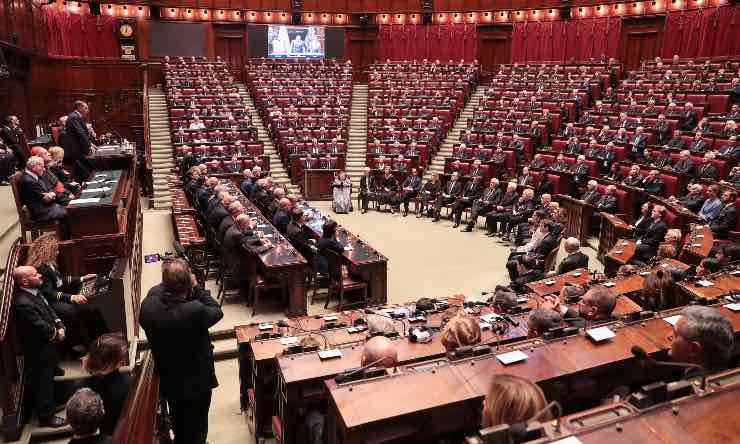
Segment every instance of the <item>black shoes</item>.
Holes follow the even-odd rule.
[[[439,217],[435,216],[432,220],[432,222],[438,222],[440,220]]]
[[[493,232],[490,232],[490,231],[486,233],[487,238],[488,237],[492,237],[496,236],[497,233]]]
[[[467,226],[460,231],[462,232],[472,232],[472,228],[471,226]]]
[[[62,418],[57,416],[52,416],[49,418],[44,420],[40,420],[39,423],[40,427],[49,428],[60,428],[66,425],[66,421]]]
[[[407,217],[408,215],[408,211],[406,210],[404,210],[403,215],[403,217]]]
[[[459,227],[459,223],[457,222],[455,222],[452,227],[453,229]]]
[[[64,376],[65,374],[65,370],[58,366],[56,366],[54,370],[54,376]]]

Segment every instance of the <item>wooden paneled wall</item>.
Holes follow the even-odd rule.
[[[10,45],[38,53],[46,53],[46,21],[44,12],[40,6],[34,6],[31,0],[0,0],[0,41],[8,43]]]

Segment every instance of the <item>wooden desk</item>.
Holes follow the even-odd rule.
[[[226,186],[227,190],[243,204],[245,214],[257,219],[258,231],[262,232],[264,236],[269,236],[274,247],[254,257],[259,258],[256,264],[259,272],[266,278],[286,283],[288,289],[289,301],[286,313],[290,316],[305,315],[307,310],[306,299],[306,279],[310,272],[308,263],[305,259],[272,224],[270,220],[263,215],[257,206],[244,196],[236,182],[238,178],[221,182]]]
[[[629,224],[617,216],[607,213],[601,212],[601,223],[599,241],[598,259],[604,263],[605,263],[605,255],[617,242],[618,238],[624,238],[631,237],[633,230]]]
[[[724,296],[740,290],[740,272],[731,273],[721,272],[706,276],[703,279],[712,283],[713,285],[708,287],[704,287],[695,282],[682,281],[678,284],[679,288],[692,299],[711,303]]]
[[[127,170],[109,170],[107,171],[96,171],[89,181],[85,183],[78,200],[74,200],[67,206],[69,233],[71,240],[82,237],[117,233],[119,229],[118,210],[128,186],[129,174]],[[80,199],[97,199],[97,202],[84,202]],[[103,191],[102,187],[111,188],[107,191]]]
[[[327,392],[324,381],[350,369],[360,367],[362,351],[362,344],[354,343],[338,347],[342,352],[342,358],[321,361],[316,352],[277,357],[279,395],[278,410],[283,432],[283,442],[290,444],[299,442],[297,434],[297,423],[299,416],[299,409],[326,398]],[[413,343],[405,338],[395,338],[399,366],[402,365],[442,358],[446,352],[440,341],[440,333],[433,333],[433,341],[428,343]],[[526,338],[528,326],[526,321],[528,314],[513,316],[519,326],[511,326],[504,335],[495,337],[489,330],[483,330],[482,341],[502,344]]]
[[[649,381],[644,372],[629,371],[635,362],[630,349],[636,345],[642,347],[650,354],[663,351],[669,346],[666,332],[671,330],[671,325],[659,318],[628,325],[617,323],[609,325],[616,333],[615,338],[596,345],[582,334],[546,343],[540,340],[528,341],[504,347],[505,351],[517,349],[528,355],[527,361],[505,366],[492,355],[471,358],[455,362],[440,362],[433,366],[425,364],[400,368],[397,373],[372,379],[341,384],[330,381],[325,382],[331,398],[326,432],[330,443],[365,443],[369,437],[390,436],[395,437],[382,442],[398,442],[405,438],[413,437],[416,441],[428,442],[443,433],[461,431],[479,427],[481,402],[487,393],[491,377],[496,374],[514,374],[538,383],[546,393],[547,399],[565,402],[584,392],[576,386],[588,379],[593,379],[595,391],[591,395],[596,397],[622,383],[641,383]],[[740,325],[740,314],[729,313],[726,309],[716,308],[732,319],[736,334]]]
[[[566,210],[567,217],[565,225],[565,235],[575,237],[580,240],[582,245],[585,245],[587,240],[590,236],[591,224],[591,219],[596,207],[583,201],[567,195],[559,194],[555,196],[555,200],[559,202],[561,207]]]
[[[331,185],[335,176],[340,170],[336,169],[312,169],[308,170],[303,170],[303,179],[301,185],[302,193],[307,200],[332,200],[333,195]]]
[[[681,255],[681,259],[689,264],[698,265],[702,260],[708,256],[714,244],[714,237],[712,232],[708,225],[694,225],[686,238]]]
[[[668,267],[673,267],[683,270],[689,269],[688,265],[674,259],[667,259],[653,267],[642,270],[642,273],[635,274],[619,278],[610,279],[606,282],[613,282],[614,286],[608,287],[610,290],[618,295],[628,295],[635,292],[641,291],[644,279],[648,275],[660,269],[664,269]],[[606,287],[606,285],[602,284],[601,285]]]
[[[337,229],[337,240],[344,246],[351,246],[350,250],[345,250],[342,254],[343,261],[352,273],[358,276],[364,281],[368,283],[368,295],[369,305],[384,305],[387,301],[387,267],[388,259],[357,235],[348,231],[340,225]],[[317,209],[304,204],[301,208],[307,216],[307,225],[320,237],[322,236],[324,223],[330,219]]]
[[[559,293],[566,284],[577,285],[583,285],[587,283],[589,279],[589,270],[585,268],[574,270],[574,271],[532,282],[527,284],[527,286],[531,291],[540,296],[551,294]],[[550,282],[554,282],[551,284],[547,284]]]
[[[604,271],[605,275],[612,277],[616,275],[619,267],[628,263],[634,255],[636,248],[636,241],[633,239],[619,238],[615,244],[604,257]]]
[[[740,421],[736,410],[737,401],[740,397],[740,385],[735,384],[724,387],[720,387],[714,392],[703,396],[693,395],[668,402],[642,412],[636,411],[627,417],[618,418],[619,427],[615,427],[614,420],[594,425],[581,427],[579,422],[567,417],[561,422],[563,426],[561,433],[555,434],[548,424],[547,435],[553,439],[561,439],[571,434],[584,444],[596,444],[626,442],[653,444],[680,443],[684,442],[713,444],[723,442],[735,442],[740,434]],[[625,411],[634,407],[626,406]],[[577,414],[572,417],[584,416]]]

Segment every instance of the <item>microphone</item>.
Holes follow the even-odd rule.
[[[389,316],[383,313],[369,309],[364,309],[364,313],[368,315],[374,315],[390,319],[395,322],[400,322],[402,326],[401,336],[403,336],[407,330],[406,322],[402,319],[395,318],[391,316]]]
[[[701,390],[704,391],[706,387],[706,373],[704,367],[700,365],[691,363],[672,362],[656,360],[645,351],[642,347],[636,345],[631,348],[631,353],[637,358],[645,361],[652,365],[672,367],[687,369],[695,369],[700,372],[701,380]]]
[[[292,328],[306,333],[315,334],[323,338],[324,344],[324,349],[328,349],[328,340],[326,336],[322,333],[316,330],[308,330],[298,327],[290,325],[286,322],[284,320],[280,320],[277,324],[278,327]]]
[[[336,383],[340,384],[354,380],[353,376],[365,371],[366,370],[371,368],[385,360],[390,359],[387,356],[376,360],[361,367],[349,370],[337,375],[334,379]]]

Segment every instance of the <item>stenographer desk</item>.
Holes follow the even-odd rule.
[[[491,377],[496,374],[514,374],[536,382],[543,388],[548,399],[566,402],[587,391],[591,397],[601,396],[620,384],[645,382],[645,372],[636,372],[631,348],[636,345],[653,354],[670,348],[671,325],[661,317],[676,315],[681,309],[662,313],[659,318],[628,324],[617,322],[608,325],[617,335],[601,343],[594,343],[582,333],[548,342],[537,339],[511,344],[489,355],[469,358],[454,362],[444,360],[399,368],[398,372],[377,378],[340,384],[330,380],[326,384],[330,399],[327,433],[330,443],[365,443],[370,438],[387,437],[383,442],[401,442],[412,437],[422,441],[447,433],[472,430],[480,426],[481,403],[489,388]],[[528,357],[525,361],[505,366],[494,355],[518,349]],[[740,331],[740,315],[723,307],[714,308],[731,320],[735,332]],[[586,390],[582,384],[589,379],[594,382]]]
[[[69,231],[71,239],[87,236],[101,235],[119,232],[118,210],[127,189],[129,179],[129,172],[125,170],[104,170],[95,172],[88,181],[84,183],[79,198],[71,201],[67,207]]]
[[[326,398],[327,394],[324,381],[348,370],[360,367],[363,346],[363,342],[354,342],[336,347],[341,351],[342,356],[338,358],[322,360],[316,352],[277,356],[278,382],[278,414],[283,435],[281,442],[290,444],[299,443],[297,432],[298,428],[299,409]],[[406,336],[393,339],[396,344],[399,365],[407,364],[441,358],[447,354],[440,340],[441,334],[433,331],[431,342],[423,343],[411,342]],[[528,314],[510,316],[518,325],[512,325],[501,335],[495,334],[487,329],[482,331],[482,342],[488,341],[492,344],[503,344],[526,338],[528,329],[527,319]],[[428,316],[427,322],[430,326],[438,325],[444,313]],[[485,307],[482,312],[492,312],[491,308]]]

